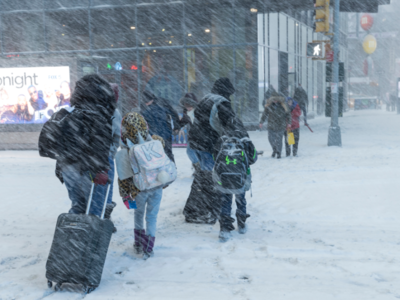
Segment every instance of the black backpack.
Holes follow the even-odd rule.
[[[66,119],[70,116],[73,109],[69,108],[64,108],[53,114],[49,120],[45,123],[40,133],[39,138],[39,142],[38,147],[40,156],[49,158],[53,159],[57,159],[60,154],[62,146],[62,140],[63,128],[65,124]]]
[[[256,162],[257,156],[249,158],[246,143],[251,143],[249,138],[240,139],[235,137],[222,136],[221,139],[221,145],[215,160],[215,164],[213,170],[213,180],[216,188],[223,193],[228,194],[242,194],[249,190],[251,186],[251,179],[250,164]]]

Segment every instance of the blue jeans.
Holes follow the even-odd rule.
[[[108,184],[107,184],[103,186],[99,185],[95,187],[97,191],[94,195],[93,198],[93,214],[100,216],[102,211],[105,197],[107,192]],[[108,172],[108,176],[111,181],[110,191],[108,196],[107,203],[112,203],[113,188],[115,169],[114,164],[114,160],[111,155],[110,157],[109,155],[109,160],[110,168]]]
[[[196,155],[198,156],[202,170],[212,171],[215,164],[214,160],[211,154],[207,152],[201,151],[196,151]],[[221,216],[226,215],[231,216],[233,194],[223,194],[222,199]],[[235,195],[235,198],[237,206],[237,213],[242,214],[246,214],[246,204],[245,193],[243,194],[239,194]]]
[[[245,197],[245,193],[241,194],[239,194],[235,195],[235,199],[237,207],[236,214],[245,215],[246,215],[247,211],[246,210],[246,205],[247,203]],[[231,215],[232,205],[233,195],[227,194],[223,199],[222,201],[221,216],[229,216]]]
[[[189,158],[193,164],[199,163],[199,160],[196,154],[196,150],[191,149],[189,145],[187,147],[187,151],[186,151]]]
[[[155,237],[156,230],[157,218],[159,210],[162,197],[162,187],[151,191],[140,192],[138,196],[134,199],[136,200],[137,208],[134,213],[134,228],[139,230],[144,229],[144,215],[146,209],[146,234]]]
[[[212,171],[213,168],[215,163],[213,157],[210,153],[203,151],[198,150],[194,150],[197,157],[200,163],[201,169],[205,171]]]
[[[78,170],[72,166],[67,166],[62,169],[62,173],[65,184],[68,191],[68,194],[71,201],[71,208],[68,213],[77,214],[85,214],[87,205],[92,185],[90,177],[89,172],[84,172],[81,174],[80,170]],[[104,197],[102,198],[100,194],[99,186],[95,186],[91,205],[89,213],[100,217],[102,209],[104,202]]]

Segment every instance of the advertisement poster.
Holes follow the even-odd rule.
[[[0,68],[0,124],[7,124],[45,123],[53,113],[62,108],[70,105],[71,90],[70,87],[70,72],[69,67],[64,66],[60,67],[15,68]]]

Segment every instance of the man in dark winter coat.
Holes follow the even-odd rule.
[[[220,149],[220,138],[223,135],[242,137],[249,137],[241,121],[236,116],[231,106],[230,97],[235,91],[234,87],[228,78],[220,78],[215,83],[210,94],[206,95],[199,103],[194,113],[195,119],[189,133],[189,144],[191,148],[195,150],[201,165],[203,179],[209,188],[204,192],[209,193],[209,200],[211,203],[213,213],[220,211],[218,218],[220,223],[220,241],[226,241],[230,235],[230,231],[234,230],[233,224],[234,219],[230,217],[233,197],[233,194],[221,194],[212,187],[211,172],[214,166],[213,154],[216,155]],[[236,204],[238,208],[236,214],[240,233],[246,233],[245,224],[246,220],[249,216],[246,211],[246,203],[245,194],[235,195]],[[218,131],[214,129],[210,122],[212,110],[215,103],[217,110],[216,114],[221,127]],[[220,204],[222,209],[218,208]]]
[[[164,151],[173,162],[174,160],[174,156],[172,152],[172,132],[178,130],[183,126],[181,126],[178,113],[176,112],[168,102],[168,100],[161,98],[157,98],[155,95],[148,91],[143,92],[143,102],[144,102],[141,106],[141,114],[145,119],[149,127],[150,135],[156,135],[160,136],[164,139],[165,145]],[[171,120],[173,124],[173,129],[172,127]]]
[[[210,120],[211,111],[216,101],[219,101],[217,97],[223,97],[226,101],[222,101],[217,105],[218,117],[223,128],[227,128],[228,124],[233,124],[235,118],[235,114],[231,107],[230,96],[236,91],[228,78],[220,78],[215,83],[210,94],[207,95],[201,100],[194,113],[195,119],[189,131],[189,144],[192,149],[197,150],[198,155],[207,158],[203,160],[203,169],[208,156],[216,150],[215,146],[220,135],[218,132],[211,127]]]
[[[92,182],[101,185],[106,185],[108,178],[107,172],[110,166],[108,158],[112,140],[112,118],[116,105],[113,90],[109,84],[97,74],[83,76],[76,84],[76,88],[71,98],[71,108],[62,109],[53,116],[55,120],[62,120],[60,134],[57,138],[59,147],[56,173],[60,179],[65,182],[72,205],[69,213],[80,214],[85,213]],[[104,198],[97,194],[95,188],[90,213],[100,216]],[[45,149],[47,145],[39,144],[40,149]]]
[[[308,100],[308,96],[306,92],[302,87],[300,83],[299,85],[295,90],[295,92],[293,98],[298,104],[303,113],[304,120],[304,124],[307,125],[307,114]]]
[[[262,124],[268,119],[268,125],[267,125],[269,141],[273,149],[272,157],[278,156],[277,157],[279,160],[281,158],[282,146],[282,139],[284,135],[285,130],[291,129],[291,115],[289,110],[285,102],[285,98],[279,94],[275,92],[269,100],[268,100],[261,118],[260,123],[260,128],[262,128]]]

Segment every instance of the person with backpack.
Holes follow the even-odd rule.
[[[112,117],[116,108],[115,96],[110,84],[97,74],[91,74],[83,77],[76,82],[76,86],[71,98],[71,107],[64,108],[54,114],[44,125],[39,138],[39,152],[41,156],[56,159],[56,174],[60,181],[66,185],[71,203],[70,214],[84,214],[91,189],[92,183],[97,184],[90,209],[90,214],[101,216],[104,200],[97,185],[105,185],[108,181],[109,159],[109,154],[112,143]]]
[[[109,164],[108,177],[110,181],[110,190],[108,196],[106,209],[105,216],[106,219],[110,219],[113,211],[117,204],[112,201],[114,180],[115,170],[115,156],[119,147],[121,136],[121,125],[122,117],[117,107],[113,113],[112,122],[112,142],[111,147],[109,153]],[[97,186],[98,192],[93,196],[100,197],[99,201],[105,198],[107,191],[107,186]],[[115,99],[116,104],[119,98],[119,89],[118,85],[114,83],[110,83],[114,93]],[[114,233],[117,231],[116,227],[114,227]]]
[[[173,109],[166,99],[156,97],[153,93],[149,91],[145,91],[143,94],[143,101],[141,105],[141,113],[144,118],[149,126],[150,134],[153,135],[157,135],[161,136],[164,140],[166,146],[165,150],[169,158],[174,162],[174,156],[172,150],[172,138],[173,130],[177,134],[182,126],[179,117],[178,113]]]
[[[292,147],[293,147],[293,156],[297,156],[299,142],[300,134],[300,124],[299,119],[302,113],[300,107],[296,101],[294,101],[291,97],[287,97],[287,105],[289,109],[291,112],[291,131],[294,135],[295,143]],[[288,142],[288,131],[285,131],[285,140],[286,156],[290,156],[291,154],[291,147]]]
[[[165,145],[163,138],[155,135],[150,138],[148,126],[143,116],[135,112],[130,112],[123,117],[121,127],[121,149],[117,152],[116,161],[118,176],[119,191],[125,206],[129,209],[135,209],[134,218],[134,250],[136,254],[143,254],[143,258],[146,259],[154,255],[153,249],[155,242],[156,227],[158,214],[162,197],[163,188],[176,179],[176,168],[174,163],[169,159],[164,151]],[[144,216],[146,216],[146,230],[144,226]]]
[[[234,123],[228,125],[225,131],[225,135],[220,138],[217,144],[216,150],[213,155],[215,162],[212,175],[214,184],[219,191],[224,194],[222,201],[220,216],[220,229],[219,238],[221,242],[225,242],[231,238],[231,231],[236,230],[233,224],[235,220],[231,217],[232,203],[234,194],[237,209],[235,214],[239,233],[244,235],[247,231],[246,221],[250,216],[247,212],[246,192],[250,190],[251,186],[251,174],[250,165],[254,164],[258,158],[257,152],[243,124],[239,119],[235,119]]]
[[[185,205],[183,212],[186,222],[192,223],[215,224],[219,218],[223,194],[214,188],[212,180],[212,171],[214,164],[213,155],[216,145],[224,127],[231,123],[235,117],[229,98],[236,91],[228,78],[220,78],[215,83],[210,94],[207,94],[198,104],[194,112],[194,121],[190,128],[189,133],[188,145],[195,153],[200,164],[200,171],[195,173],[194,179],[191,187],[191,191]],[[210,123],[211,118],[220,120],[220,126],[215,130]]]
[[[187,139],[189,139],[189,135],[190,129],[194,121],[194,113],[198,103],[197,97],[192,93],[186,93],[183,98],[180,99],[180,104],[183,108],[183,116],[181,120],[181,124],[184,126],[187,126],[187,130],[188,134]],[[196,154],[196,151],[191,148],[189,144],[187,146],[187,154],[192,163],[193,167],[195,170],[195,172],[199,172],[201,170],[200,166],[200,162]]]
[[[276,92],[268,99],[268,100],[261,118],[259,125],[261,129],[264,122],[268,119],[268,123],[267,127],[268,131],[268,138],[270,143],[273,150],[272,156],[274,159],[275,155],[279,160],[281,158],[282,146],[282,139],[284,135],[285,130],[291,130],[291,115],[289,110],[285,102],[285,98]]]
[[[304,120],[304,124],[305,126],[308,125],[307,120],[307,116],[308,100],[308,96],[306,92],[303,88],[299,82],[297,89],[296,87],[293,97],[293,98],[298,104],[300,108],[303,113]]]

